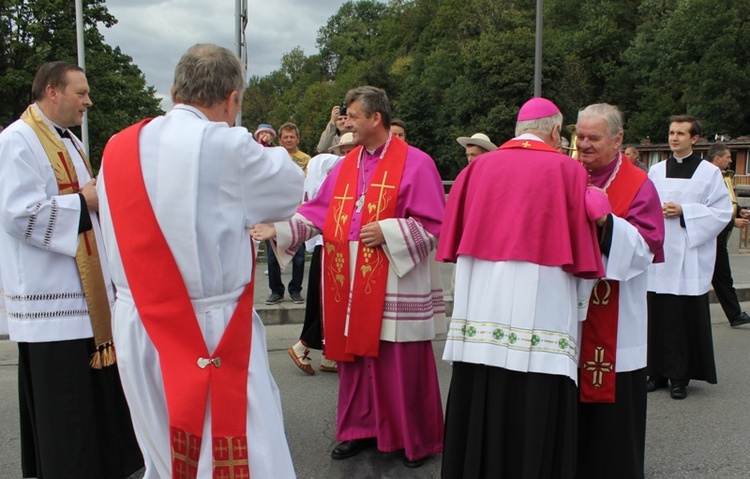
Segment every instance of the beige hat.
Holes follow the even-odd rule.
[[[344,146],[355,145],[354,139],[353,137],[353,133],[347,132],[340,137],[339,142],[335,145],[329,148],[330,152],[338,151],[340,147]]]
[[[476,133],[470,137],[460,137],[456,139],[458,143],[465,147],[473,145],[478,146],[488,151],[493,151],[497,149],[497,146],[491,142],[489,137],[483,133]]]

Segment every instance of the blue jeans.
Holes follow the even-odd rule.
[[[281,278],[281,273],[278,261],[269,242],[266,240],[266,249],[268,261],[268,273],[269,287],[272,292],[284,297],[285,288]],[[304,273],[305,257],[305,246],[303,242],[292,259],[292,278],[288,286],[289,294],[301,292]]]

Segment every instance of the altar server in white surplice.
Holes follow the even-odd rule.
[[[716,238],[731,219],[733,210],[730,197],[719,170],[691,150],[701,134],[700,122],[691,116],[681,115],[670,118],[669,145],[674,155],[650,168],[649,177],[658,191],[665,220],[664,263],[651,265],[648,276],[648,378],[647,388],[649,392],[666,387],[668,379],[672,399],[684,399],[687,395],[687,385],[691,379],[702,380],[714,385],[717,381],[712,339],[708,294],[714,269],[716,250]]]
[[[241,107],[243,80],[241,64],[228,49],[207,43],[191,47],[176,66],[172,95],[175,106],[167,115],[135,125],[115,135],[106,147],[98,189],[101,199],[102,227],[117,294],[114,312],[114,334],[117,340],[120,369],[138,440],[146,461],[146,479],[177,477],[222,477],[287,478],[295,476],[285,435],[278,389],[269,370],[264,326],[252,307],[253,247],[247,225],[291,217],[300,199],[289,191],[302,191],[304,174],[283,148],[263,148],[244,127],[231,127]]]

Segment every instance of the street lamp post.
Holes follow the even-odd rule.
[[[534,97],[541,97],[541,83],[542,61],[542,26],[543,0],[537,0],[536,15],[535,55],[534,87]]]

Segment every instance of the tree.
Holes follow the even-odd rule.
[[[7,0],[0,3],[0,92],[5,100],[0,105],[0,123],[6,125],[17,119],[30,103],[31,84],[38,68],[45,62],[61,60],[76,63],[77,55],[74,2],[66,0]],[[114,133],[145,117],[163,114],[153,88],[146,85],[144,75],[120,49],[107,45],[97,27],[98,23],[110,28],[117,20],[108,12],[103,0],[85,0],[83,5],[84,29],[84,42],[86,54],[86,72],[94,105],[89,111],[90,137],[90,159],[94,169],[98,169],[104,145]]]
[[[640,12],[649,16],[638,28],[636,40],[624,55],[628,66],[636,72],[635,94],[629,103],[633,113],[629,136],[637,138],[666,138],[668,115],[683,113],[695,115],[704,120],[704,134],[727,133],[734,135],[746,133],[750,112],[750,68],[746,60],[746,47],[750,41],[750,33],[747,28],[750,17],[750,4],[742,0],[726,0],[718,9],[715,2],[704,0],[679,1],[673,0],[644,0]]]
[[[394,114],[406,121],[410,143],[432,154],[444,179],[452,179],[465,165],[465,158],[454,138],[484,131],[499,145],[513,136],[517,109],[533,95],[533,78],[536,0],[391,0],[387,5],[373,0],[349,0],[320,29],[318,39],[319,54],[306,57],[296,50],[282,61],[282,69],[262,79],[278,86],[264,88],[273,121],[294,118],[303,131],[303,140],[310,149],[328,120],[331,105],[338,103],[348,89],[367,83],[387,90]],[[574,123],[579,109],[591,103],[608,102],[619,106],[626,116],[626,141],[636,143],[649,137],[663,139],[669,114],[688,113],[700,116],[708,133],[737,135],[746,131],[750,118],[750,67],[743,51],[750,42],[750,1],[728,0],[719,4],[711,0],[545,0],[542,94],[559,104],[567,124]]]

